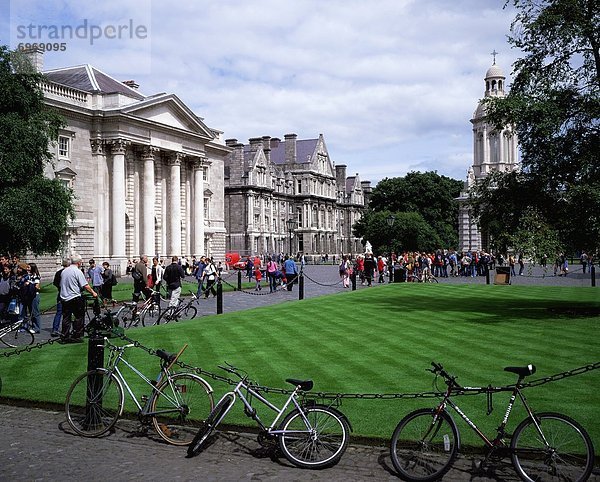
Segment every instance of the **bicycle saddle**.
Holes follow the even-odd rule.
[[[313,381],[311,380],[302,380],[289,378],[285,381],[292,384],[295,386],[300,386],[301,391],[310,391],[313,387]]]
[[[163,360],[168,363],[170,363],[176,358],[176,354],[171,354],[161,349],[156,350],[156,355]]]
[[[505,367],[504,370],[505,371],[517,374],[521,377],[523,377],[534,374],[536,372],[536,368],[535,365],[530,364],[524,367]]]

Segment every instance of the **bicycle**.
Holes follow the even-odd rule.
[[[424,270],[420,276],[412,274],[407,277],[407,282],[430,283],[438,283],[438,279],[428,270]]]
[[[123,304],[116,313],[115,318],[119,324],[125,328],[130,328],[134,326],[138,326],[139,322],[143,326],[149,326],[157,324],[161,314],[161,306],[160,301],[157,300],[158,292],[152,290],[152,294],[148,296],[146,300],[140,305],[137,301],[125,302]]]
[[[14,348],[31,345],[34,343],[34,334],[29,330],[25,328],[29,320],[27,319],[11,321],[4,319],[0,320],[0,342],[1,342],[8,347]]]
[[[437,377],[442,377],[447,387],[440,403],[433,409],[421,409],[411,412],[402,419],[394,430],[390,448],[393,465],[403,480],[424,482],[438,480],[452,467],[460,448],[460,434],[457,426],[447,409],[449,405],[484,442],[488,452],[478,466],[482,468],[488,460],[510,456],[513,467],[521,479],[528,481],[565,480],[572,481],[586,481],[594,467],[594,449],[589,435],[577,422],[567,416],[553,412],[533,413],[522,392],[524,378],[536,372],[535,366],[507,367],[503,370],[518,375],[518,381],[514,386],[481,388],[463,387],[437,363],[432,362],[433,369],[427,369],[435,375],[434,385],[437,389]],[[489,408],[491,413],[491,395],[495,392],[512,392],[504,417],[493,440],[488,439],[477,426],[465,415],[451,398],[453,392],[487,391]],[[528,415],[516,428],[512,436],[506,433],[506,426],[517,397],[521,400]]]
[[[351,427],[346,417],[335,408],[315,403],[311,400],[300,403],[297,398],[313,388],[312,380],[285,379],[295,387],[281,408],[268,401],[260,392],[260,387],[250,380],[247,374],[231,365],[218,367],[236,376],[241,379],[232,390],[224,395],[215,406],[188,448],[188,456],[194,456],[201,452],[208,438],[231,409],[238,397],[244,406],[244,413],[258,424],[261,430],[258,438],[276,438],[280,449],[288,461],[301,468],[318,469],[331,466],[337,463],[347,448]],[[253,397],[277,414],[268,427],[261,420],[252,404]],[[287,410],[293,406],[292,411]]]
[[[105,336],[104,341],[110,351],[107,367],[90,370],[77,377],[69,389],[66,397],[65,408],[68,424],[77,434],[88,437],[98,437],[111,430],[124,411],[125,403],[124,388],[137,407],[139,420],[146,426],[152,422],[157,433],[167,442],[174,445],[186,445],[191,442],[203,420],[214,408],[213,391],[210,385],[202,378],[192,373],[174,373],[170,370],[187,346],[186,344],[176,355],[157,349],[156,354],[161,360],[161,370],[156,380],[151,380],[143,374],[133,365],[123,358],[126,349],[135,346],[134,344],[119,346],[113,344]],[[151,396],[143,395],[138,399],[127,382],[119,367],[122,362],[144,382],[151,391]]]
[[[165,323],[165,324],[171,321],[179,322],[179,319],[185,320],[194,319],[197,315],[197,308],[195,305],[198,300],[197,296],[192,292],[190,292],[191,296],[188,302],[184,299],[180,299],[178,306],[170,306],[163,310],[155,324]]]

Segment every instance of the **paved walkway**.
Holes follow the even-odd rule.
[[[62,412],[0,405],[0,420],[3,430],[0,447],[0,480],[21,481],[29,480],[46,481],[115,480],[182,481],[195,480],[218,481],[338,481],[399,481],[393,471],[388,448],[357,445],[351,445],[336,466],[319,471],[304,470],[294,467],[284,458],[278,458],[272,450],[259,446],[254,434],[244,433],[220,432],[202,453],[191,459],[186,458],[186,448],[167,445],[150,431],[148,436],[139,432],[137,423],[129,421],[118,421],[116,432],[100,438],[85,438],[72,433]],[[512,481],[519,480],[507,460],[489,468],[487,473],[480,475],[472,467],[472,459],[460,457],[451,471],[444,477],[445,481],[455,482]],[[600,481],[600,477],[594,476],[589,480]]]

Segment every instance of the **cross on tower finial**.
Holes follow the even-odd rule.
[[[490,54],[493,55],[493,65],[497,64],[496,63],[496,55],[500,54],[494,49],[492,53]]]

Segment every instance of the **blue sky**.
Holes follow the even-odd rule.
[[[510,49],[506,39],[515,11],[503,8],[504,0],[299,0],[192,0],[186,3],[145,0],[116,1],[38,0],[0,0],[0,43],[15,47],[20,42],[38,40],[19,35],[30,25],[76,28],[87,23],[87,38],[65,38],[66,51],[45,53],[45,69],[89,63],[120,80],[134,79],[146,96],[160,92],[175,93],[211,127],[224,131],[224,137],[247,142],[248,138],[266,135],[283,138],[286,133],[296,133],[301,138],[314,138],[323,133],[332,161],[348,165],[348,173],[376,182],[385,177],[402,176],[412,170],[431,170],[461,180],[472,162],[471,116],[484,92],[483,76],[492,63],[491,51],[499,51],[497,61],[510,81],[511,65],[520,53]],[[121,38],[100,38],[91,43],[89,35],[92,24],[110,34],[121,26]],[[132,35],[128,26],[145,29],[146,35]]]

